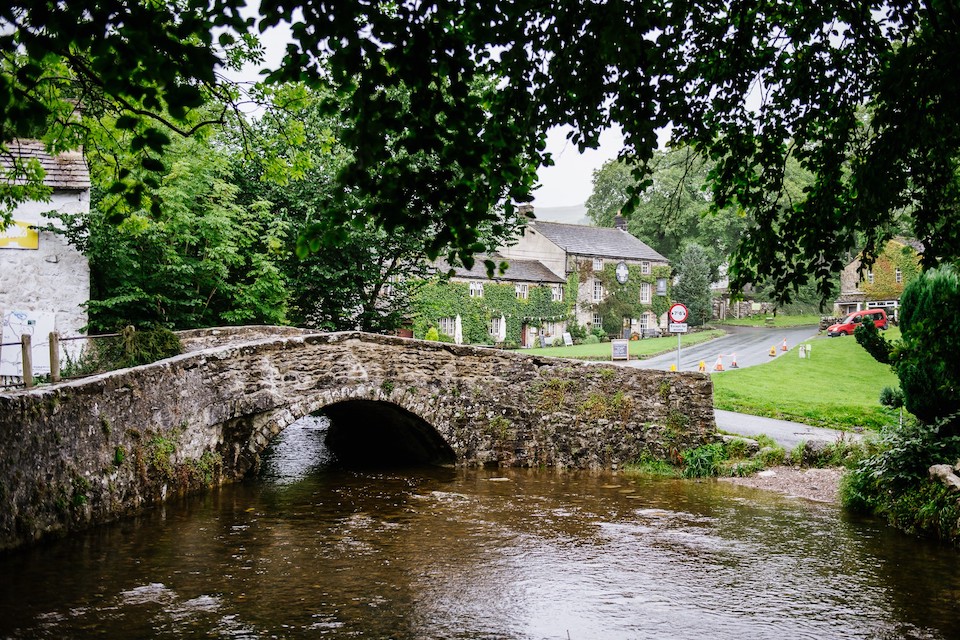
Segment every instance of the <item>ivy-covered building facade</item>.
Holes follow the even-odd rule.
[[[619,220],[616,228],[605,228],[540,221],[532,221],[515,244],[501,248],[493,256],[479,256],[473,269],[455,268],[449,280],[429,283],[419,291],[414,314],[414,335],[424,337],[431,326],[436,327],[442,336],[460,337],[462,342],[473,344],[502,344],[521,347],[555,343],[567,332],[577,335],[599,328],[610,337],[640,337],[656,334],[665,326],[669,303],[670,265],[666,258],[626,231],[626,225]],[[488,278],[483,262],[488,257],[498,263],[507,262],[507,269],[493,278]]]
[[[916,241],[904,238],[896,238],[888,241],[882,252],[869,270],[861,273],[861,261],[858,256],[848,264],[841,273],[841,292],[835,302],[834,311],[837,316],[844,316],[850,313],[870,308],[884,308],[890,317],[897,318],[900,298],[906,285],[920,273],[919,256],[922,251],[922,245]]]

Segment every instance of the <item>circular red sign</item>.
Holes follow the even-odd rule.
[[[687,319],[688,315],[688,310],[686,306],[680,303],[674,303],[669,310],[669,315],[672,322],[681,323]]]

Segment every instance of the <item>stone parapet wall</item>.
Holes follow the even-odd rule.
[[[0,395],[0,549],[12,548],[50,534],[105,522],[176,495],[238,479],[259,464],[259,456],[273,437],[295,420],[342,401],[360,399],[393,404],[425,420],[454,451],[458,464],[614,468],[646,454],[667,458],[716,438],[710,378],[706,375],[660,372],[352,332],[275,337],[211,347],[152,364],[77,381]]]

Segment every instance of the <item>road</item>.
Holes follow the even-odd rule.
[[[785,338],[788,349],[793,349],[800,343],[816,336],[819,330],[816,325],[787,328],[726,327],[730,335],[701,344],[682,348],[680,356],[680,371],[698,371],[700,361],[704,362],[707,372],[713,372],[719,357],[725,370],[732,367],[734,356],[738,366],[743,367],[761,364],[786,355],[797,357],[797,351],[782,351],[783,342]],[[676,350],[672,352],[644,360],[631,360],[627,365],[641,368],[667,370],[678,361]],[[771,347],[775,348],[775,357],[769,356]]]
[[[746,367],[764,363],[783,356],[798,357],[795,346],[818,335],[818,326],[811,325],[803,327],[781,328],[727,327],[730,335],[705,343],[681,349],[680,371],[698,371],[701,360],[705,363],[707,372],[713,372],[719,356],[725,369],[732,367],[734,353],[738,367]],[[834,442],[841,437],[861,437],[856,435],[830,429],[814,427],[804,424],[719,410],[715,410],[716,423],[719,430],[748,437],[765,434],[789,451],[801,442],[808,441]],[[676,351],[656,357],[622,364],[642,368],[668,370],[676,363]],[[770,348],[775,346],[775,357],[770,356]],[[785,338],[788,351],[781,350]]]
[[[715,418],[718,430],[725,432],[743,436],[749,438],[764,434],[770,437],[785,449],[789,451],[802,442],[815,441],[834,442],[842,437],[848,439],[860,439],[862,435],[836,430],[809,426],[804,424],[719,410],[715,410]]]

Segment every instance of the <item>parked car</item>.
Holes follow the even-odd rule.
[[[828,336],[832,336],[852,335],[857,327],[866,319],[872,319],[877,329],[886,330],[888,326],[888,319],[884,309],[868,309],[852,313],[838,323],[832,325],[827,328],[827,332]]]

